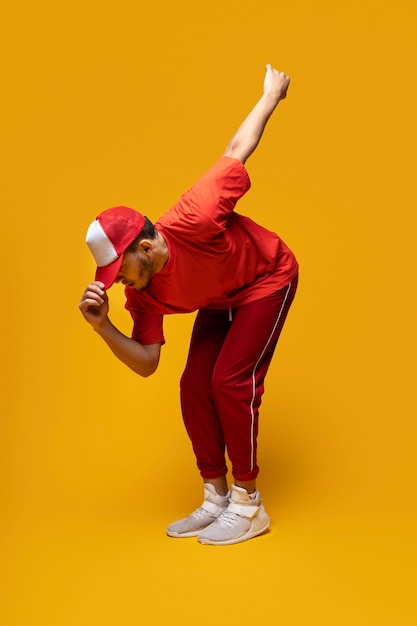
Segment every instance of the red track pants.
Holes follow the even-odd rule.
[[[258,473],[257,453],[258,413],[264,388],[264,379],[297,287],[298,276],[289,285],[268,297],[231,310],[201,309],[197,315],[193,330],[187,364],[181,379],[181,403],[184,423],[191,441],[201,476],[206,479],[218,477],[227,473],[225,449],[231,462],[233,477],[241,482],[255,479]]]

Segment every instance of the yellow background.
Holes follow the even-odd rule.
[[[410,0],[338,2],[297,0],[283,4],[272,0],[156,3],[40,0],[36,2],[4,2],[1,13],[1,84],[2,176],[1,194],[2,362],[0,478],[1,482],[1,548],[0,623],[4,626],[131,626],[158,621],[171,624],[254,623],[260,624],[402,626],[416,624],[416,316],[415,3]],[[179,411],[178,380],[183,368],[193,316],[171,317],[165,323],[167,341],[158,373],[148,380],[138,378],[117,361],[81,317],[77,303],[95,268],[84,241],[86,227],[99,211],[116,204],[128,204],[156,219],[223,152],[231,135],[261,94],[264,66],[268,61],[292,77],[288,99],[279,106],[258,149],[247,163],[253,186],[238,208],[278,232],[296,253],[301,266],[300,288],[269,375],[261,416],[259,485],[272,521],[268,534],[237,546],[216,548],[165,537],[165,526],[201,503],[201,486]],[[112,320],[129,333],[120,286],[110,291]]]

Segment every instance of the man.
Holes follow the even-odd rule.
[[[164,339],[162,322],[165,314],[198,311],[193,330],[187,363],[181,381],[181,403],[184,422],[191,441],[204,486],[204,500],[201,507],[183,519],[168,526],[167,535],[174,537],[196,536],[204,544],[223,545],[241,542],[264,532],[270,524],[255,483],[259,469],[257,463],[258,411],[264,389],[264,379],[297,286],[298,264],[293,254],[278,236],[232,210],[251,185],[244,163],[256,148],[269,118],[280,101],[286,97],[290,78],[267,65],[262,96],[231,140],[224,155],[154,225],[140,213],[126,207],[115,207],[101,213],[88,229],[87,241],[97,265],[96,280],[86,288],[79,304],[81,312],[117,357],[135,372],[144,377],[151,375],[157,368]],[[125,284],[126,306],[133,318],[132,337],[125,336],[109,321],[107,291],[115,281]],[[226,474],[225,448],[230,459],[234,481],[229,492]]]

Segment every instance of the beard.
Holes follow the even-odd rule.
[[[154,268],[153,263],[150,259],[141,257],[139,263],[138,272],[140,281],[143,281],[141,287],[136,290],[142,291],[147,289],[152,279],[154,272]]]

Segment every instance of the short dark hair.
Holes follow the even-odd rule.
[[[129,246],[125,251],[131,253],[135,252],[140,241],[144,239],[155,239],[157,234],[156,228],[150,220],[144,215],[145,220],[145,224],[141,232]]]

